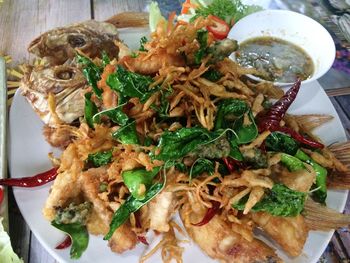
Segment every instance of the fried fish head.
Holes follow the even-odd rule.
[[[69,59],[74,59],[77,50],[82,52],[91,58],[100,57],[101,55],[101,51],[105,51],[110,57],[117,57],[119,49],[114,43],[114,41],[119,40],[118,35],[118,31],[114,25],[104,22],[99,22],[94,20],[90,20],[81,23],[77,23],[63,27],[60,27],[46,32],[41,35],[32,41],[28,47],[28,51],[42,58],[46,58],[51,65],[57,65],[62,64]]]
[[[69,124],[78,118],[84,115],[84,95],[88,86],[86,81],[81,71],[76,67],[69,65],[60,65],[56,66],[26,66],[23,78],[22,78],[20,86],[22,93],[33,108],[45,124],[49,124],[51,126],[64,123]],[[53,96],[55,107],[58,119],[54,117],[50,109],[49,96]]]

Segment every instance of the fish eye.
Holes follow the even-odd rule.
[[[57,71],[59,72],[55,72],[55,77],[62,80],[69,80],[73,78],[75,74],[73,70],[71,69],[64,69],[62,70]]]
[[[70,35],[68,37],[68,42],[73,48],[80,47],[84,46],[86,43],[85,39],[82,37],[84,36]]]

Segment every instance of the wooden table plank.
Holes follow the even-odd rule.
[[[30,57],[27,48],[29,42],[42,33],[57,26],[62,26],[74,22],[82,21],[90,19],[91,15],[91,9],[90,2],[85,0],[64,0],[56,1],[34,0],[5,0],[0,6],[0,52],[11,55],[15,63],[28,60]]]
[[[93,0],[94,19],[101,21],[105,20],[114,15],[118,13],[124,12],[127,11],[145,11],[145,8],[150,1],[144,0],[131,0],[125,1],[105,0]]]

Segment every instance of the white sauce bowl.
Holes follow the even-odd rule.
[[[336,51],[334,42],[331,36],[323,26],[314,20],[304,15],[295,12],[284,10],[266,10],[254,13],[243,18],[234,25],[228,35],[228,38],[234,39],[241,43],[249,39],[257,37],[268,36],[279,38],[290,42],[302,48],[311,58],[314,64],[314,71],[312,76],[301,83],[305,84],[316,80],[325,74],[331,67],[335,57]],[[274,82],[275,85],[282,86],[290,86],[294,83],[288,83]],[[261,79],[255,76],[248,76],[254,79],[260,81]],[[234,59],[234,54],[232,54],[230,58]]]

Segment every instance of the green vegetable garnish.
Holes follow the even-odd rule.
[[[139,51],[147,51],[144,46],[145,42],[146,44],[148,40],[147,39],[144,35],[140,40],[140,46]]]
[[[191,153],[196,156],[205,157],[211,155],[212,157],[207,158],[213,158],[219,155],[221,156],[223,152],[226,152],[225,150],[220,154],[216,152],[210,152],[210,150],[206,151],[207,153],[203,152],[205,147],[212,149],[221,150],[220,146],[216,145],[217,140],[227,135],[225,130],[211,132],[204,128],[198,127],[193,127],[191,128],[182,128],[178,130],[173,132],[165,131],[162,135],[158,143],[159,153],[156,154],[154,153],[151,154],[154,159],[166,161],[172,161],[177,160]],[[228,155],[230,149],[227,150],[226,156]]]
[[[312,188],[316,190],[312,192],[312,197],[317,201],[321,203],[325,203],[327,196],[327,173],[328,175],[327,169],[323,167],[317,163],[309,156],[307,154],[300,150],[299,149],[295,155],[295,157],[311,165],[314,170],[316,174],[316,182]]]
[[[119,208],[114,214],[111,222],[109,232],[105,235],[104,240],[109,240],[112,236],[116,229],[118,228],[129,218],[130,214],[135,212],[150,201],[151,200],[163,189],[165,182],[161,183],[154,183],[146,193],[144,199],[140,200],[137,199],[131,195],[128,198]]]
[[[90,128],[94,128],[94,123],[98,123],[100,122],[100,118],[99,117],[93,118],[97,113],[98,111],[98,109],[96,105],[91,99],[92,94],[93,93],[89,92],[84,95],[85,96],[85,100],[84,117],[86,122],[89,126]]]
[[[125,105],[125,103],[114,108],[109,109],[101,111],[95,114],[92,119],[94,123],[99,122],[101,115],[109,116],[107,117],[113,122],[121,126],[126,125],[129,120],[129,117],[123,112],[123,108]]]
[[[206,17],[209,15],[213,15],[218,17],[224,20],[227,24],[232,25],[232,22],[236,23],[240,19],[252,13],[262,10],[262,8],[258,6],[252,5],[246,5],[242,4],[240,0],[213,0],[207,7],[201,6],[195,10],[196,14],[190,21],[193,21],[200,16]]]
[[[218,110],[215,121],[215,127],[216,131],[218,129],[231,128],[234,121],[245,114],[248,110],[249,109],[247,104],[243,101],[236,99],[226,99],[222,101],[221,101],[218,106]]]
[[[122,174],[123,179],[125,184],[128,188],[130,192],[135,199],[141,200],[145,197],[146,191],[152,184],[152,182],[153,178],[157,175],[160,170],[161,167],[155,167],[153,170],[149,171],[143,168],[134,169],[134,170],[123,171]]]
[[[83,71],[83,73],[87,81],[92,88],[95,94],[98,98],[101,98],[102,94],[102,90],[98,88],[97,83],[101,78],[101,75],[103,71],[103,68],[96,65],[88,58],[78,53],[77,54],[77,62],[83,65],[84,66]]]
[[[281,155],[281,163],[285,166],[286,166],[288,170],[292,172],[306,169],[306,168],[303,162],[299,159],[293,156],[283,153]]]
[[[208,31],[202,29],[197,31],[197,40],[199,43],[200,47],[198,51],[194,54],[195,61],[194,61],[197,65],[201,63],[201,61],[206,54],[207,44],[208,35]]]
[[[306,199],[306,193],[304,193],[292,190],[282,184],[275,184],[271,190],[267,190],[263,199],[256,204],[251,210],[253,212],[267,212],[275,216],[292,217],[299,215],[302,211],[304,207],[305,197]],[[240,200],[237,204],[233,204],[233,208],[240,210],[244,210],[248,197],[248,195]]]
[[[98,152],[93,154],[89,154],[88,157],[85,162],[86,162],[86,166],[95,168],[106,165],[112,161],[113,153],[112,155],[113,150],[111,149],[112,150],[102,152]]]
[[[65,224],[61,224],[57,223],[53,221],[52,220],[51,225],[64,232],[70,236],[72,241],[72,245],[70,251],[70,258],[73,259],[79,259],[84,251],[86,250],[88,245],[89,239],[89,235],[86,226],[83,225],[79,223]]]
[[[205,73],[201,76],[213,82],[217,82],[222,76],[222,74],[218,71],[214,69],[209,69],[209,70],[205,72]]]
[[[107,79],[107,83],[111,89],[117,92],[120,98],[119,104],[123,103],[129,98],[135,98],[133,97],[139,98],[142,103],[146,102],[149,97],[160,89],[158,86],[151,89],[148,87],[154,82],[151,77],[142,75],[140,74],[131,72],[125,69],[121,66],[118,66],[115,72],[109,75]]]
[[[118,139],[121,143],[126,144],[140,144],[138,136],[136,130],[136,122],[134,121],[131,122],[121,127],[111,135],[116,139]]]
[[[102,51],[102,67],[105,68],[109,63],[110,65],[110,59],[108,55],[105,51]]]
[[[233,128],[236,134],[236,138],[235,139],[238,145],[245,144],[252,142],[258,135],[258,130],[252,113],[250,109],[248,112],[249,124],[245,125],[244,124],[244,115],[243,115],[236,120],[234,122]]]
[[[291,137],[285,134],[278,132],[272,132],[267,138],[265,142],[266,148],[271,151],[279,152],[283,152],[286,153],[290,155],[295,155],[297,151],[299,148],[299,144]]]
[[[194,178],[203,173],[206,172],[211,175],[212,174],[214,173],[214,165],[213,161],[207,160],[209,159],[199,158],[201,159],[197,159],[193,164],[190,170],[189,175],[190,179]]]

